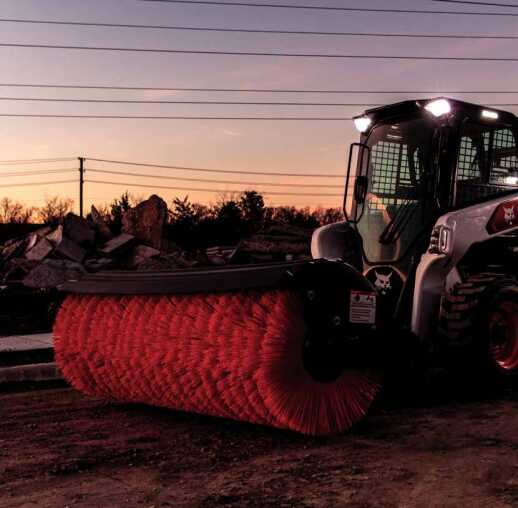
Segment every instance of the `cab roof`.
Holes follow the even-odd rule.
[[[498,113],[498,119],[496,123],[501,123],[518,125],[518,118],[513,113],[495,108],[462,101],[442,96],[427,99],[409,100],[397,103],[369,109],[357,117],[368,115],[375,123],[397,117],[416,116],[423,114],[430,115],[425,109],[426,105],[436,100],[443,99],[447,100],[451,105],[452,111],[447,116],[458,116],[464,118],[469,118],[476,121],[480,120],[482,111],[486,110]]]

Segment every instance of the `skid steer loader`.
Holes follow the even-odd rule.
[[[451,361],[463,362],[490,374],[508,376],[518,373],[518,288],[515,279],[518,267],[518,119],[510,113],[450,99],[440,98],[404,102],[366,111],[354,120],[362,139],[351,145],[344,197],[344,221],[317,229],[312,237],[312,261],[172,272],[94,274],[66,284],[62,289],[70,293],[62,306],[55,327],[56,358],[66,378],[82,392],[128,401],[141,402],[286,428],[309,434],[325,434],[346,429],[363,416],[380,388],[385,370],[390,369],[396,344],[431,356],[439,352]]]

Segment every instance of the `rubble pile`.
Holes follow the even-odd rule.
[[[310,231],[280,225],[270,227],[251,237],[243,240],[238,245],[213,247],[204,252],[188,252],[163,236],[168,214],[167,205],[160,197],[154,195],[126,212],[122,218],[122,233],[114,235],[100,213],[93,206],[87,218],[82,218],[69,212],[61,224],[54,227],[45,226],[23,237],[9,240],[0,249],[0,278],[4,286],[14,283],[20,283],[29,288],[55,288],[67,280],[81,277],[83,274],[107,270],[174,270],[207,266],[222,266],[231,263],[251,263],[288,260],[310,257]]]
[[[311,254],[310,250],[312,231],[311,230],[280,224],[266,228],[255,235],[241,241],[237,248],[237,255],[243,259],[248,257],[248,261],[253,263],[283,261],[289,261],[310,258]]]

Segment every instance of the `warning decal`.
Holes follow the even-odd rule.
[[[374,292],[358,291],[352,290],[350,297],[350,306],[349,319],[350,323],[366,324],[370,324],[374,325],[376,321],[376,296]]]

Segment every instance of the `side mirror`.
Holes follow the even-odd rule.
[[[359,176],[356,177],[354,189],[354,197],[357,204],[364,204],[366,198],[368,186],[368,176]]]

